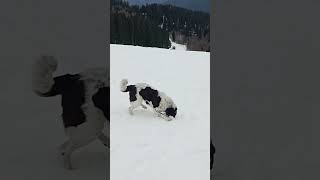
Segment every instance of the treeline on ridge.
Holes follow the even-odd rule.
[[[170,5],[158,4],[149,4],[141,6],[133,5],[129,5],[125,0],[112,0],[111,19],[111,43],[118,44],[135,45],[149,47],[169,48],[171,45],[169,37],[175,42],[182,44],[186,44],[188,50],[205,51],[210,51],[210,28],[209,24],[210,20],[210,15],[207,13],[198,11],[194,11]]]

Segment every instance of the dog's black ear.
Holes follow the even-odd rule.
[[[174,113],[176,117],[177,112],[177,108],[174,108]]]
[[[57,92],[59,92],[59,94],[63,94],[65,92],[72,90],[72,87],[73,89],[75,83],[78,83],[78,81],[80,78],[80,76],[79,75],[65,74],[66,75],[59,76],[54,78],[55,83],[54,86],[55,87]]]
[[[167,108],[165,112],[167,116],[170,116],[175,117],[176,115],[176,108],[170,107],[171,108]]]
[[[38,94],[41,96],[45,97],[49,97],[63,94],[69,90],[72,85],[74,80],[72,79],[72,75],[68,74],[65,75],[59,76],[58,76],[53,79],[54,83],[51,88],[49,92]]]

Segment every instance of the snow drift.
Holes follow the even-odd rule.
[[[111,45],[111,118],[111,157],[110,178],[120,180],[130,180],[134,179],[145,180],[179,180],[193,180],[198,179],[205,180],[210,178],[210,158],[209,160],[210,125],[210,54],[205,52],[179,51],[155,48],[146,48],[134,46],[116,45]],[[129,78],[129,83],[137,83],[142,82],[147,83],[160,91],[164,92],[173,99],[178,108],[178,113],[176,119],[170,122],[155,116],[152,112],[141,109],[137,109],[133,116],[129,115],[128,109],[129,105],[129,99],[128,94],[119,91],[120,81],[124,78]]]

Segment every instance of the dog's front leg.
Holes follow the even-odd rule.
[[[136,100],[136,101],[129,103],[132,105],[128,108],[130,115],[133,115],[133,110],[140,106],[142,104],[141,100]]]
[[[130,115],[133,115],[133,107],[131,105],[128,109]]]
[[[147,109],[147,105],[146,107],[144,104],[141,104],[142,108]]]
[[[69,140],[68,140],[65,142],[61,145],[60,144],[59,151],[62,156],[63,155],[65,154],[65,150],[68,144],[69,144]]]
[[[163,116],[161,117],[168,121],[171,121],[173,119],[165,115],[161,114]]]
[[[71,156],[74,151],[76,148],[77,147],[73,144],[72,143],[68,143],[66,146],[64,156],[64,167],[67,169],[71,170],[73,169],[71,161]]]
[[[164,119],[168,121],[169,121],[173,120],[169,117],[161,113],[156,111],[157,116]]]

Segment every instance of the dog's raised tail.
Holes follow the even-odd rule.
[[[126,79],[122,79],[120,83],[120,91],[125,92],[127,92],[127,88],[128,80]]]
[[[36,59],[32,67],[32,88],[33,92],[40,96],[48,96],[47,94],[51,89],[55,82],[54,81],[53,76],[53,72],[56,71],[57,67],[58,64],[56,59],[52,56],[41,56],[40,58]]]

